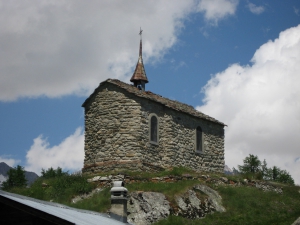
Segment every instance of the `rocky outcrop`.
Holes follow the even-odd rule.
[[[176,197],[176,202],[178,207],[174,211],[174,215],[178,215],[186,218],[193,219],[204,217],[206,214],[215,211],[215,209],[210,203],[208,199],[209,198],[203,198],[205,199],[198,198],[197,194],[194,190],[190,190],[180,196]]]
[[[176,176],[172,175],[161,177],[145,178],[133,177],[119,174],[120,175],[97,176],[87,180],[90,182],[97,182],[99,187],[111,187],[113,181],[117,181],[117,180],[125,182],[126,184],[142,182],[163,183],[171,183],[184,180],[198,180],[205,183],[210,184],[213,186],[225,185],[232,186],[245,186],[257,188],[263,191],[272,191],[282,195],[283,191],[281,187],[271,182],[254,180],[249,180],[245,179],[241,181],[232,180],[225,177],[211,177],[208,175],[196,175],[198,176],[188,174],[184,174],[180,176]]]
[[[170,215],[170,211],[171,207],[165,196],[161,193],[153,192],[133,192],[129,194],[129,199],[127,204],[128,216],[128,221],[133,223],[136,225],[146,225],[151,224],[160,220],[166,218]]]
[[[184,180],[199,180],[199,184],[196,185],[191,189],[182,194],[175,196],[171,203],[163,194],[154,192],[133,192],[129,193],[127,208],[128,208],[128,221],[137,225],[150,224],[162,219],[166,218],[170,215],[180,216],[191,219],[195,219],[204,217],[208,214],[215,212],[224,212],[226,211],[222,204],[222,197],[213,188],[221,185],[234,187],[245,186],[259,189],[263,191],[273,191],[279,194],[283,193],[282,188],[275,184],[270,182],[250,180],[233,180],[229,177],[212,177],[209,175],[198,175],[184,174],[180,176],[169,175],[169,176],[146,178],[134,177],[120,174],[118,175],[97,176],[87,180],[90,182],[96,182],[100,188],[110,187],[113,181],[120,180],[127,184],[143,182],[156,183],[172,183]],[[86,197],[90,197],[90,195],[84,195],[74,199],[74,201],[83,199]]]
[[[195,188],[194,189],[202,191],[204,193],[209,196],[209,201],[216,211],[220,212],[224,212],[226,211],[224,207],[222,205],[222,197],[216,191],[209,187],[205,185],[197,185],[193,187]]]
[[[132,192],[129,196],[129,200],[127,205],[128,211],[128,221],[137,225],[148,225],[158,221],[159,220],[166,218],[170,215],[180,216],[191,219],[195,219],[204,217],[208,214],[216,211],[221,212],[225,212],[225,208],[221,205],[221,196],[217,192],[210,188],[204,185],[196,185],[193,189],[186,192],[176,197],[175,198],[176,205],[170,203],[162,193],[152,192]]]
[[[279,194],[282,194],[283,192],[281,187],[277,187],[273,185],[271,185],[266,182],[256,182],[255,185],[255,187],[264,191],[271,191],[275,192]]]

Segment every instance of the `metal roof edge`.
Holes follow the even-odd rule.
[[[18,205],[24,207],[30,214],[34,211],[38,217],[42,218],[47,217],[50,221],[65,221],[68,223],[86,225],[98,224],[113,225],[120,225],[126,223],[116,220],[108,215],[109,214],[104,214],[92,211],[74,208],[64,205],[57,203],[40,200],[25,196],[7,192],[0,190],[0,202],[5,203]],[[128,224],[132,223],[127,223]]]

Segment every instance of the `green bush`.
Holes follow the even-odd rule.
[[[80,174],[69,174],[66,172],[60,172],[60,170],[53,170],[51,168],[45,171],[44,176],[39,177],[29,188],[14,188],[9,190],[12,192],[31,197],[47,201],[52,200],[61,203],[65,204],[69,203],[72,198],[77,195],[81,195],[82,194],[91,192],[95,186],[94,184],[87,182],[87,177]]]
[[[74,195],[78,195],[90,192],[93,188],[92,184],[87,182],[87,178],[86,177],[79,174],[69,175],[70,174],[66,175],[65,175],[54,178],[48,180],[50,186],[47,191],[48,195],[53,199],[55,200],[60,199],[66,199],[70,198],[70,196]]]
[[[68,175],[68,172],[64,172],[63,173],[62,168],[58,167],[57,169],[53,169],[52,167],[46,170],[42,169],[41,173],[41,177],[48,179],[49,178],[59,177],[63,176]]]
[[[283,183],[290,184],[294,184],[294,181],[290,174],[285,170],[281,170],[279,167],[275,166],[268,168],[265,158],[262,164],[258,157],[251,154],[248,154],[250,155],[243,160],[244,164],[242,165],[238,165],[238,167],[240,171],[237,171],[237,173],[241,174],[243,178],[245,178],[251,180],[253,179],[262,180],[262,179],[267,180]]]

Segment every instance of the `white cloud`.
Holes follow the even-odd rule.
[[[71,94],[88,94],[103,80],[111,77],[128,80],[135,65],[138,57],[139,36],[138,36],[140,25],[144,31],[143,41],[144,63],[150,58],[155,60],[163,56],[164,52],[176,43],[176,37],[183,25],[183,21],[189,13],[194,12],[195,1],[191,0],[182,1],[178,0],[172,1],[159,0],[154,3],[149,1],[133,1],[119,0],[99,1],[93,0],[88,2],[79,0],[67,1],[55,0],[51,1],[43,0],[34,0],[12,1],[0,0],[0,20],[4,21],[0,25],[0,101],[9,101],[24,97],[37,97],[42,95],[50,97],[54,97]]]
[[[28,171],[32,171],[40,174],[42,168],[47,169],[51,167],[54,168],[60,167],[66,170],[78,171],[83,168],[84,152],[84,134],[82,128],[77,128],[75,132],[60,143],[59,145],[51,147],[47,140],[40,136],[34,139],[34,143],[33,144],[28,151],[26,157],[27,160],[25,168]]]
[[[250,11],[251,12],[255,14],[260,14],[264,12],[265,8],[262,6],[256,6],[256,5],[252,3],[248,3],[247,6]]]
[[[239,0],[174,0],[170,1],[158,0],[154,3],[150,1],[140,1],[114,0],[100,1],[92,0],[87,2],[78,0],[67,1],[55,0],[51,1],[43,0],[26,0],[14,2],[4,0],[0,0],[0,20],[6,22],[0,23],[0,101],[11,101],[24,97],[37,97],[41,96],[54,97],[73,94],[82,95],[90,94],[100,82],[110,77],[128,81],[138,58],[139,32],[140,25],[144,31],[143,40],[143,54],[145,63],[158,61],[169,48],[175,44],[185,20],[191,13],[204,12],[207,20],[215,23],[226,16],[234,14]]]
[[[294,11],[295,14],[299,16],[300,15],[299,12],[299,8],[293,7]]]
[[[3,162],[12,167],[15,167],[19,162],[20,164],[20,160],[16,160],[8,157],[6,156],[0,156],[0,162]]]
[[[183,67],[187,67],[187,64],[183,61],[182,60],[178,62],[173,59],[172,61],[171,59],[172,65],[172,69],[176,70],[175,71]]]
[[[218,21],[223,18],[235,14],[236,9],[239,2],[238,0],[201,0],[198,5],[198,11],[200,12],[204,12],[205,19],[211,22],[215,25],[217,25]]]
[[[228,125],[225,132],[225,162],[231,167],[242,164],[242,161],[247,155],[252,154],[258,155],[261,160],[265,158],[270,166],[275,165],[290,172],[297,183],[300,184],[300,165],[299,161],[300,153],[299,151],[300,147],[299,137],[300,131],[300,91],[299,87],[300,81],[300,25],[281,32],[278,39],[266,43],[259,48],[255,53],[252,59],[252,65],[242,66],[238,64],[233,64],[223,71],[214,75],[203,89],[205,95],[204,104],[196,109],[213,116],[222,121]]]

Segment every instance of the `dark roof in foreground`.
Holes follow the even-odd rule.
[[[82,107],[86,107],[85,106],[96,92],[98,88],[99,88],[105,83],[110,83],[116,85],[121,88],[139,97],[147,99],[154,101],[174,110],[189,114],[190,115],[203,119],[208,120],[221,125],[226,126],[225,124],[219,121],[214,118],[207,115],[199,111],[198,111],[192,106],[173,100],[169,99],[153,93],[150,91],[140,91],[139,89],[132,85],[128,84],[116,79],[107,79],[99,84],[99,85],[95,90],[85,101],[82,105]]]
[[[111,218],[107,215],[85,210],[82,210],[69,207],[56,203],[43,201],[24,196],[19,195],[6,192],[0,190],[0,204],[4,204],[25,212],[34,216],[39,217],[58,224],[65,224],[96,225],[125,225],[123,223]]]

